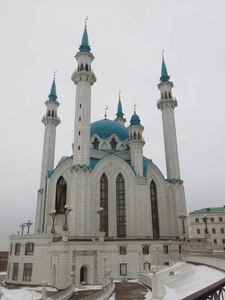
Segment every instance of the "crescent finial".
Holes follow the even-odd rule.
[[[107,119],[107,115],[106,111],[108,110],[108,106],[106,104],[105,113],[105,119]]]
[[[134,114],[136,114],[136,102],[134,105]]]
[[[85,31],[87,28],[87,23],[88,17],[86,15],[85,22]]]
[[[119,101],[120,99],[121,89],[120,91],[119,89]]]
[[[55,76],[57,72],[57,69],[56,71],[55,69],[54,74],[53,80],[55,81]]]
[[[162,49],[162,59],[164,62],[164,49]]]

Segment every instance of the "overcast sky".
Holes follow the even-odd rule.
[[[57,70],[56,81],[58,100],[61,104],[57,110],[62,123],[57,127],[55,165],[63,155],[72,155],[72,148],[74,123],[75,86],[70,78],[77,65],[74,56],[78,51],[84,28],[84,18],[88,16],[88,33],[92,51],[95,57],[92,66],[98,80],[92,88],[92,122],[104,118],[104,105],[108,105],[108,118],[114,120],[118,102],[118,93],[121,89],[122,104],[128,126],[133,110],[133,104],[137,103],[137,112],[145,129],[143,134],[145,139],[144,155],[155,163],[166,177],[166,173],[161,111],[157,109],[156,103],[160,96],[157,86],[161,69],[161,51],[165,48],[165,60],[168,72],[174,85],[173,96],[177,98],[178,104],[175,113],[181,176],[185,187],[188,212],[205,207],[224,206],[225,180],[224,163],[225,143],[224,139],[225,119],[225,4],[224,0],[172,0],[168,1],[156,0],[94,0],[79,1],[75,0],[1,0],[0,21],[1,44],[0,49],[0,96],[1,102],[0,117],[1,139],[0,158],[1,186],[0,231],[0,250],[8,250],[8,236],[21,230],[18,225],[29,220],[34,221],[37,192],[39,188],[44,128],[41,119],[46,109],[44,103],[48,98],[52,82],[54,70]]]

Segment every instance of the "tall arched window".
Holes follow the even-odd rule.
[[[63,213],[64,206],[66,205],[66,194],[67,186],[66,182],[62,176],[58,179],[56,187],[56,194],[55,209],[57,213]]]
[[[124,178],[120,172],[116,180],[116,199],[117,217],[117,236],[120,237],[125,237],[126,235],[126,210],[125,191],[125,182]]]
[[[94,149],[98,149],[98,147],[100,143],[98,139],[96,138],[95,138],[93,143],[92,144]]]
[[[110,145],[111,143],[111,149],[115,150],[117,145],[117,143],[114,137],[111,139]]]
[[[105,212],[105,214],[103,216],[103,223],[102,221],[103,226],[103,230],[106,234],[108,237],[108,181],[106,176],[104,172],[100,180],[100,207],[103,207]]]
[[[157,197],[157,193],[156,186],[153,180],[152,179],[150,186],[151,201],[152,219],[153,237],[154,238],[158,238],[160,237],[159,226],[158,209]]]

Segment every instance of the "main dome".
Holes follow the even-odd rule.
[[[118,137],[119,139],[123,141],[128,139],[129,137],[129,135],[126,127],[119,123],[118,122],[106,119],[105,119],[91,123],[90,132],[90,136],[91,138],[93,134],[97,134],[100,138],[105,139],[109,138],[111,135],[115,133]]]

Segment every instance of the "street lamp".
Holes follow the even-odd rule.
[[[158,253],[159,245],[157,245],[155,246],[157,253],[157,263],[159,266],[159,262]]]
[[[25,229],[26,225],[25,223],[20,224],[22,225],[18,225],[20,226],[22,231],[21,230],[21,235],[23,235],[24,227]]]
[[[141,271],[141,259],[140,254],[141,256],[141,250],[138,251],[139,257],[139,271]]]
[[[183,213],[178,217],[182,222],[182,234],[186,234],[185,225],[184,227],[184,222],[187,217],[188,216],[183,215],[185,214]]]
[[[52,217],[52,227],[50,232],[53,234],[57,233],[56,232],[54,222],[55,224],[55,219],[57,215],[56,210],[53,210],[53,212],[48,214]]]
[[[27,234],[29,234],[29,232],[30,228],[33,223],[29,220],[27,223],[25,223],[28,229]]]
[[[157,266],[156,265],[152,265],[150,269],[154,276],[155,276],[155,274],[157,271]]]
[[[68,231],[69,230],[67,222],[67,218],[70,211],[72,211],[72,209],[68,208],[68,205],[65,205],[64,208],[63,212],[65,216],[65,222],[63,227],[63,231]]]
[[[104,256],[103,258],[104,266],[104,278],[106,273],[105,268],[105,262],[107,258],[107,257]]]
[[[106,213],[106,210],[105,212],[103,207],[99,207],[101,208],[96,212],[99,216],[100,218],[100,224],[99,231],[102,232],[104,231],[103,226],[103,215],[107,214]]]
[[[210,219],[205,215],[204,214],[203,218],[201,218],[205,224],[205,234],[209,234],[208,228],[207,225],[207,221]]]

